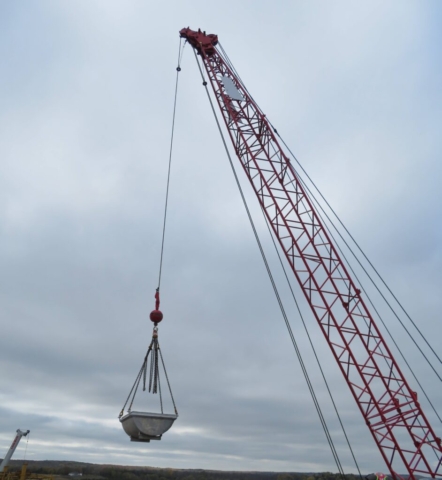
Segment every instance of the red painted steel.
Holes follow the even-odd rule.
[[[358,289],[333,245],[300,181],[292,164],[281,148],[265,116],[249,94],[227,60],[216,47],[217,37],[183,28],[180,33],[197,51],[200,55],[235,151],[266,215],[353,395],[370,431],[394,479],[405,467],[413,480],[418,474],[441,479],[442,448],[441,439],[436,436],[418,401],[416,392],[411,389],[375,323]],[[226,89],[226,76],[235,85],[243,100],[233,100]]]
[[[160,300],[159,287],[156,291],[155,296],[155,308],[150,314],[150,320],[155,323],[156,326],[159,323],[163,320],[163,313],[159,310],[160,304]]]

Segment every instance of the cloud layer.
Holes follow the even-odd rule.
[[[152,332],[148,318],[157,281],[179,30],[186,25],[216,33],[248,88],[429,339],[438,349],[441,273],[440,129],[441,116],[440,4],[434,2],[298,2],[230,1],[209,8],[205,2],[78,1],[74,3],[47,0],[25,6],[11,1],[0,6],[2,62],[0,66],[0,251],[1,379],[0,446],[5,452],[17,427],[32,430],[26,455],[33,459],[58,459],[164,467],[296,471],[336,470],[244,212],[189,46],[185,46],[180,80],[162,287],[162,307],[166,318],[160,327],[160,340],[181,418],[162,441],[145,445],[131,444],[116,419],[143,359]],[[384,470],[383,462],[316,325],[302,301],[304,313],[362,471]],[[287,306],[289,315],[346,472],[356,471],[268,237],[251,192],[244,187]],[[379,308],[437,409],[442,408],[442,396],[438,381],[385,307]],[[430,409],[427,414],[440,434],[440,425]]]

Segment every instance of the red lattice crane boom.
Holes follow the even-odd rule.
[[[416,393],[410,387],[374,321],[358,288],[354,283],[304,189],[293,166],[281,147],[266,117],[252,98],[225,57],[217,48],[218,36],[184,28],[179,33],[196,51],[200,57],[235,151],[279,243],[325,337],[356,402],[393,478],[398,478],[405,467],[413,480],[418,474],[441,479],[442,446],[420,405]]]

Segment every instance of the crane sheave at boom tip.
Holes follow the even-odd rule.
[[[186,39],[189,44],[199,52],[197,53],[202,53],[202,49],[206,55],[212,55],[216,52],[214,47],[218,44],[218,39],[217,35],[213,34],[207,34],[199,29],[198,31],[193,31],[188,27],[180,30],[180,37]]]

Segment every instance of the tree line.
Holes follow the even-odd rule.
[[[28,473],[48,475],[86,480],[342,480],[342,475],[329,472],[311,473],[249,472],[240,472],[201,470],[162,469],[150,467],[138,467],[90,464],[86,463],[65,461],[28,461]],[[15,468],[21,468],[23,461],[12,461],[10,466],[11,470]],[[360,480],[358,475],[349,474],[345,476],[345,480]],[[81,477],[70,477],[72,473],[81,473]]]

